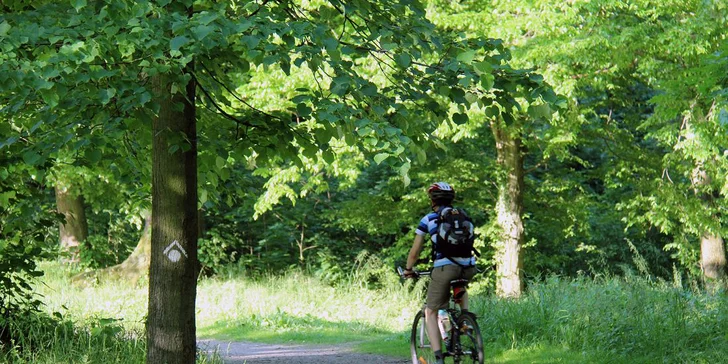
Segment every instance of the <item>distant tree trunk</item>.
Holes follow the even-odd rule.
[[[726,276],[726,259],[725,244],[723,238],[706,232],[701,239],[701,268],[706,282],[721,282],[725,280]]]
[[[100,281],[105,280],[121,280],[135,284],[142,277],[148,274],[150,264],[151,248],[151,214],[145,214],[145,223],[143,231],[137,245],[133,251],[122,263],[109,267],[89,272],[85,272],[77,275],[72,278],[73,284],[85,284],[92,280]]]
[[[721,286],[725,283],[727,262],[726,257],[725,245],[722,237],[710,231],[706,231],[701,235],[700,258],[700,265],[707,288],[713,288]],[[701,187],[710,185],[711,179],[703,167],[702,163],[698,163],[693,172],[691,180],[692,184],[696,187],[696,191]],[[714,197],[704,192],[700,197],[709,210]]]
[[[711,288],[719,287],[725,284],[727,263],[726,258],[725,246],[723,238],[706,228],[701,237],[700,256],[700,265],[706,287]],[[701,160],[697,160],[691,175],[691,182],[695,192],[701,200],[708,211],[713,210],[712,206],[715,198],[711,191],[712,178],[705,165],[706,161]],[[685,126],[688,131],[685,138],[687,142],[693,143],[699,147],[701,146],[701,141],[697,133],[692,131],[693,127],[691,118],[685,118]],[[694,102],[690,108],[699,111],[692,114],[698,122],[708,122],[706,116],[701,116],[699,109]],[[713,215],[712,218],[718,220],[717,216]],[[712,107],[710,113],[714,110]]]
[[[197,207],[197,148],[195,98],[195,83],[193,78],[187,83],[185,92],[171,93],[172,84],[170,79],[161,75],[153,78],[156,95],[161,106],[157,117],[153,121],[152,224],[151,257],[147,326],[147,363],[187,364],[195,363],[196,343],[195,309],[196,293],[196,282],[198,271],[197,247],[199,230]],[[183,72],[192,74],[192,63]]]
[[[497,164],[505,174],[498,181],[498,196],[496,204],[497,221],[501,231],[500,239],[497,243],[497,249],[495,257],[497,268],[496,289],[499,297],[520,297],[523,291],[524,286],[522,278],[522,263],[521,249],[524,239],[524,230],[522,218],[524,177],[522,147],[519,135],[513,135],[505,128],[493,121],[491,127],[496,141],[497,157]]]
[[[88,235],[88,227],[83,198],[77,191],[73,191],[72,187],[58,183],[55,188],[57,211],[65,217],[65,223],[60,224],[60,245],[62,254],[66,254],[70,262],[79,262],[79,250],[86,239]]]

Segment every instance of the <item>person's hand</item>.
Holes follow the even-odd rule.
[[[413,278],[417,277],[417,272],[412,269],[405,269],[403,273],[404,277],[407,278]]]

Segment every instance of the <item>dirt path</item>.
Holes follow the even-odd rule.
[[[320,363],[329,364],[339,363],[352,364],[368,364],[372,363],[383,364],[402,364],[409,363],[408,360],[378,355],[355,353],[349,343],[335,346],[329,345],[301,345],[279,344],[266,344],[246,342],[237,342],[210,340],[198,340],[198,346],[203,350],[211,354],[217,352],[226,364],[280,364],[284,363],[291,364],[316,364]]]

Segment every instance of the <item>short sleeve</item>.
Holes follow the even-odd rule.
[[[428,224],[429,220],[427,216],[426,216],[421,219],[421,220],[418,225],[415,232],[418,235],[424,235],[428,233]]]

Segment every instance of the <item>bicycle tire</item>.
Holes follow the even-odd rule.
[[[458,347],[456,351],[458,355],[454,357],[456,363],[473,363],[484,364],[484,353],[482,337],[476,318],[471,312],[461,313],[457,318],[455,329],[459,329],[458,338]]]
[[[424,313],[421,309],[415,316],[412,326],[410,345],[411,348],[412,364],[425,364],[434,363],[435,359],[427,333]]]

